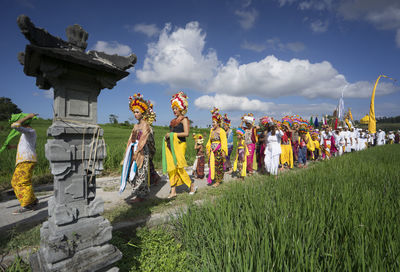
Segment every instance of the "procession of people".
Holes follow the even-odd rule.
[[[192,178],[201,179],[206,178],[208,185],[218,187],[224,180],[224,175],[229,174],[240,179],[257,173],[271,175],[277,177],[279,172],[295,168],[306,168],[310,161],[328,160],[349,153],[362,150],[375,145],[382,145],[386,143],[399,143],[399,132],[390,131],[387,136],[380,128],[376,133],[369,133],[367,130],[355,127],[350,119],[351,113],[345,116],[343,120],[323,118],[321,123],[306,120],[298,115],[286,116],[279,120],[269,116],[263,116],[257,121],[253,113],[249,113],[242,116],[240,125],[236,128],[231,128],[231,121],[226,113],[222,115],[219,109],[214,107],[211,111],[210,131],[207,139],[205,135],[193,133],[194,145],[196,156],[190,176],[185,169],[188,165],[185,157],[187,137],[189,136],[190,124],[187,114],[189,104],[187,95],[181,91],[172,96],[170,101],[172,111],[175,117],[170,123],[170,131],[165,136],[161,147],[162,152],[163,173],[168,175],[171,189],[168,198],[173,198],[177,195],[176,187],[185,183],[189,190],[189,194],[193,195],[197,189]],[[138,147],[134,152],[128,167],[137,160],[137,175],[131,183],[133,187],[133,196],[132,203],[143,200],[153,178],[142,173],[149,171],[148,165],[152,165],[152,161],[148,155],[147,143],[150,133],[152,123],[155,119],[155,114],[152,107],[150,101],[145,101],[140,94],[135,94],[134,98],[130,98],[130,107],[139,123],[134,126],[127,147],[138,140]],[[148,115],[148,109],[152,114],[153,118],[151,122],[145,122]],[[208,165],[208,173],[205,173],[205,165]]]
[[[310,161],[326,160],[377,145],[400,144],[400,130],[386,132],[380,129],[375,133],[353,126],[351,112],[341,120],[337,118],[323,118],[322,123],[307,121],[298,115],[286,116],[279,120],[269,116],[263,116],[257,121],[253,113],[242,115],[240,125],[236,128],[231,127],[231,121],[226,113],[222,115],[217,107],[211,110],[210,128],[208,139],[202,134],[193,134],[196,156],[190,176],[186,170],[188,166],[186,159],[187,139],[190,133],[190,122],[187,115],[189,105],[187,95],[183,92],[177,92],[170,100],[171,109],[174,116],[169,125],[169,132],[165,134],[161,147],[156,147],[152,125],[156,118],[151,101],[145,100],[142,94],[138,93],[129,98],[129,108],[137,121],[133,128],[126,144],[125,155],[121,163],[122,168],[120,193],[124,190],[127,183],[131,185],[132,193],[128,203],[135,203],[145,200],[149,193],[151,184],[157,184],[161,178],[155,169],[153,159],[157,149],[161,148],[163,174],[167,175],[170,183],[170,193],[168,198],[177,197],[176,186],[186,185],[191,196],[196,193],[197,187],[194,183],[194,178],[199,179],[206,178],[208,185],[216,187],[223,183],[225,174],[242,179],[255,173],[271,175],[277,177],[279,172],[296,168],[306,168]],[[34,194],[31,180],[33,169],[36,163],[36,132],[30,125],[31,121],[36,118],[35,114],[19,114],[12,116],[10,121],[12,130],[0,152],[6,148],[17,148],[8,144],[12,138],[22,133],[18,148],[15,173],[12,179],[12,186],[21,206],[14,214],[19,214],[37,208],[38,201]],[[205,172],[208,165],[208,173]]]

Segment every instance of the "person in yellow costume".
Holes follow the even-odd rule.
[[[196,191],[197,187],[195,187],[185,169],[183,168],[187,166],[187,163],[185,158],[186,146],[186,138],[189,135],[190,123],[188,119],[185,115],[187,113],[188,105],[187,96],[183,92],[179,92],[172,96],[171,103],[171,107],[175,116],[175,117],[170,123],[170,132],[165,135],[162,148],[162,157],[163,173],[168,173],[171,189],[170,194],[168,198],[176,197],[176,187],[185,184],[190,190],[190,195],[193,195]]]
[[[249,154],[247,147],[244,140],[244,136],[245,132],[241,127],[236,130],[237,140],[236,155],[234,163],[233,170],[235,172],[237,171],[240,178],[244,178],[246,176],[247,162],[247,157]]]
[[[282,123],[281,128],[284,133],[284,134],[281,139],[281,146],[280,163],[282,165],[282,169],[289,168],[293,168],[293,151],[291,141],[291,137],[290,126],[289,122],[284,120]]]
[[[207,179],[209,185],[214,182],[213,186],[218,187],[223,180],[224,176],[224,163],[226,156],[228,153],[227,139],[225,130],[220,127],[222,121],[222,117],[217,108],[215,108],[211,111],[212,115],[212,126],[209,138],[206,147],[207,156],[209,159],[209,170],[208,181]]]
[[[21,207],[13,212],[13,214],[20,214],[35,210],[38,206],[38,200],[35,195],[32,184],[32,180],[33,170],[37,162],[36,145],[36,140],[37,136],[35,130],[29,125],[33,119],[37,119],[36,114],[29,114],[22,113],[18,114],[12,114],[10,121],[12,130],[5,143],[3,146],[6,148],[17,148],[16,163],[16,167],[11,182],[15,194],[20,203]],[[19,141],[18,146],[9,145],[9,141],[20,134],[21,134]]]
[[[320,157],[321,153],[321,149],[318,137],[318,133],[317,132],[313,132],[311,135],[312,141],[315,147],[315,149],[313,153],[312,154],[312,159],[315,161]]]

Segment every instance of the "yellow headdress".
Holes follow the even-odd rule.
[[[181,111],[182,115],[184,115],[187,113],[188,105],[188,100],[187,102],[188,97],[187,96],[184,92],[180,91],[172,96],[172,99],[170,100],[171,104],[171,108],[176,107]]]
[[[140,93],[138,93],[131,96],[129,98],[129,106],[132,111],[132,112],[136,109],[138,109],[142,114],[148,111],[149,105],[148,101],[145,101]]]
[[[149,106],[148,111],[145,117],[144,117],[146,122],[151,126],[156,120],[156,114],[153,109],[153,104],[149,101],[148,100]]]
[[[211,110],[212,118],[212,120],[216,120],[218,124],[221,124],[222,121],[222,117],[220,113],[219,114],[219,109],[215,107]]]
[[[202,144],[204,143],[204,139],[202,134],[197,134],[193,133],[193,137],[196,143],[201,145]]]

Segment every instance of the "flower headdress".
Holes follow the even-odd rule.
[[[219,109],[215,107],[211,110],[212,117],[212,121],[213,120],[217,121],[218,124],[221,124],[222,118],[221,114],[219,113]]]
[[[192,135],[196,143],[201,145],[202,144],[204,143],[204,139],[202,134],[197,134],[193,133],[193,135]]]
[[[237,128],[236,133],[236,134],[241,135],[243,136],[245,133],[245,131],[241,128]]]
[[[308,132],[308,128],[306,124],[304,124],[304,123],[300,125],[299,132],[302,133],[307,133]]]
[[[136,109],[137,109],[143,114],[147,112],[149,107],[149,102],[143,99],[143,95],[142,95],[139,93],[129,97],[129,106],[132,112]]]
[[[292,118],[288,116],[286,116],[282,118],[282,125],[285,125],[289,127],[290,128],[292,126],[293,122]]]
[[[145,117],[144,117],[146,122],[151,126],[156,120],[156,114],[153,109],[153,105],[150,100],[148,102],[149,106],[148,111]]]
[[[245,122],[253,125],[253,127],[255,123],[255,119],[253,113],[247,113],[249,114],[245,114],[244,117],[243,115],[241,119]]]
[[[176,107],[181,111],[182,115],[184,115],[187,113],[188,107],[188,100],[187,102],[188,97],[187,96],[184,92],[181,91],[173,95],[170,101],[171,103],[171,108]]]
[[[223,119],[223,123],[227,125],[229,127],[230,127],[231,121],[228,117],[226,113],[225,112]]]

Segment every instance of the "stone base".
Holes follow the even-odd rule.
[[[74,223],[60,226],[53,223],[54,218],[50,216],[49,221],[44,222],[41,228],[41,246],[39,252],[32,256],[31,261],[32,271],[95,271],[106,268],[121,258],[122,254],[117,248],[107,243],[112,237],[112,227],[109,221],[101,216],[95,217],[77,219]]]
[[[122,258],[122,254],[117,248],[109,244],[105,244],[107,245],[92,247],[75,253],[73,257],[53,264],[49,263],[46,263],[40,251],[36,253],[30,257],[30,264],[33,272],[50,272],[58,271],[56,272],[85,271],[118,271],[119,269],[115,268],[111,268],[111,265]]]

